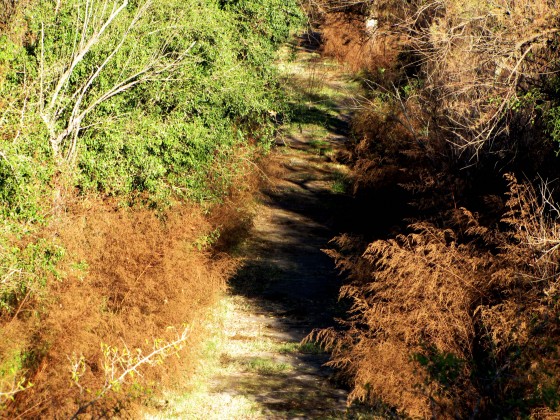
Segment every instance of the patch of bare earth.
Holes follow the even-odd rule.
[[[285,84],[293,105],[292,122],[284,125],[266,170],[268,182],[255,204],[254,222],[248,239],[236,250],[245,263],[230,282],[230,292],[215,309],[208,324],[209,338],[205,348],[201,350],[201,363],[194,379],[180,391],[169,392],[147,418],[239,419],[244,418],[290,419],[305,418],[363,418],[356,409],[346,407],[347,391],[332,381],[333,372],[323,366],[329,357],[313,344],[301,345],[301,340],[314,329],[333,325],[335,317],[344,313],[337,299],[340,282],[331,259],[322,252],[333,236],[342,231],[351,200],[344,190],[348,174],[345,166],[336,162],[348,134],[348,114],[358,87],[339,65],[323,60],[317,53],[300,45],[287,52],[279,64],[285,76]]]

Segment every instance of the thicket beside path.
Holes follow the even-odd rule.
[[[244,261],[243,267],[231,282],[230,292],[215,309],[208,327],[210,338],[206,344],[195,379],[180,391],[171,391],[145,417],[154,419],[173,418],[230,419],[253,418],[361,418],[356,409],[348,410],[346,406],[347,392],[328,379],[332,372],[322,366],[329,358],[314,345],[300,345],[300,341],[315,328],[331,326],[334,318],[343,310],[337,300],[340,283],[331,260],[320,250],[327,247],[330,239],[344,229],[342,225],[349,199],[346,193],[347,168],[336,162],[336,155],[342,148],[348,134],[348,115],[359,86],[340,65],[323,59],[310,46],[301,42],[285,49],[280,63],[287,93],[294,109],[291,123],[283,125],[277,147],[270,158],[267,172],[268,184],[255,203],[255,219],[248,239],[237,251]]]

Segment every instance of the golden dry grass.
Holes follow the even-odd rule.
[[[102,344],[109,345],[119,349],[142,349],[145,354],[153,349],[153,340],[173,340],[184,325],[192,323],[225,286],[225,281],[236,264],[227,257],[216,257],[196,246],[198,240],[212,230],[212,226],[196,207],[177,207],[160,219],[150,210],[120,209],[109,204],[92,201],[74,206],[47,234],[57,236],[66,247],[71,263],[64,268],[69,272],[63,280],[51,283],[48,301],[43,303],[40,329],[35,330],[30,344],[35,356],[33,374],[29,379],[33,386],[15,397],[6,414],[28,417],[69,417],[107,386],[107,369],[103,364],[107,357],[103,353]],[[138,386],[148,386],[165,378],[165,370],[173,370],[174,357],[165,361],[165,369],[139,369],[145,376],[136,382]],[[93,407],[99,415],[131,391],[128,386],[137,380],[128,377],[121,392],[107,394],[108,398]],[[71,362],[81,358],[84,362],[80,380],[73,384],[71,373]],[[189,360],[188,348],[179,353],[183,363]],[[196,336],[189,336],[186,341],[197,340]],[[77,268],[75,262],[83,262],[83,267]]]

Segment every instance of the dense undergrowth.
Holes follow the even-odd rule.
[[[187,366],[191,349],[196,347],[197,318],[221,289],[235,262],[213,251],[213,245],[231,242],[227,232],[235,232],[247,221],[246,197],[257,181],[253,162],[270,147],[274,132],[274,115],[283,110],[273,62],[275,51],[301,19],[297,3],[276,0],[98,1],[0,0],[0,313],[2,341],[0,345],[0,406],[5,417],[64,417],[89,413],[104,415],[124,408],[129,398],[147,398],[165,378],[165,370],[177,354]]]
[[[556,416],[560,406],[558,356],[560,341],[558,296],[560,256],[558,222],[558,118],[560,57],[558,53],[560,15],[556,2],[538,1],[354,1],[308,1],[311,14],[319,21],[323,53],[337,57],[362,72],[367,93],[354,117],[354,139],[345,158],[353,168],[359,222],[350,233],[335,238],[336,249],[329,251],[349,280],[340,295],[354,303],[343,328],[319,331],[313,335],[332,351],[331,364],[342,369],[353,388],[351,398],[379,405],[389,416],[451,418],[544,418]]]

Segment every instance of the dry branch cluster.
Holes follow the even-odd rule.
[[[430,107],[438,127],[448,133],[447,137],[459,150],[468,149],[474,153],[509,129],[512,115],[523,99],[522,95],[556,70],[549,47],[551,43],[558,40],[558,21],[560,13],[555,2],[540,1],[536,2],[515,2],[503,0],[496,2],[472,1],[463,2],[449,1],[419,2],[415,11],[398,26],[404,32],[408,32],[409,48],[416,53],[423,72],[422,102]]]

